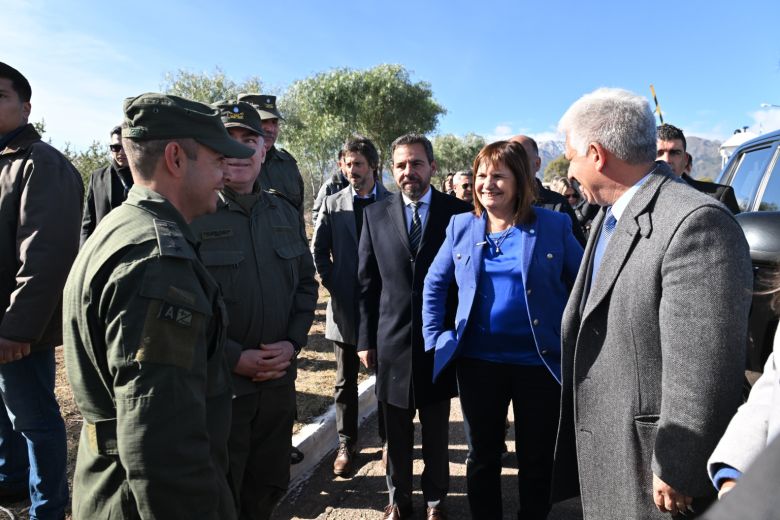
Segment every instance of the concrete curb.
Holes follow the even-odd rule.
[[[309,477],[313,470],[330,454],[338,447],[338,435],[336,429],[336,422],[335,407],[332,403],[328,410],[305,427],[292,438],[292,444],[304,453],[304,459],[301,463],[291,466],[291,477],[288,489],[292,490]],[[359,409],[358,424],[361,424],[377,410],[377,402],[375,392],[375,375],[372,375],[358,386],[358,395]]]

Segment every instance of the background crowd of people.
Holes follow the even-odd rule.
[[[0,62],[0,213],[3,217],[0,338],[0,499],[30,495],[30,518],[63,518],[69,505],[64,426],[54,394],[54,347],[63,344],[69,382],[84,420],[73,479],[72,518],[269,518],[289,485],[297,360],[314,318],[319,280],[329,293],[325,336],[333,342],[337,368],[334,396],[339,443],[332,469],[338,477],[353,474],[358,441],[358,365],[374,371],[389,500],[381,516],[386,519],[412,518],[414,509],[413,469],[415,415],[421,426],[424,469],[420,481],[427,520],[446,519],[449,484],[449,418],[452,397],[459,396],[468,446],[467,491],[472,518],[503,519],[500,476],[509,404],[514,411],[520,519],[546,519],[553,502],[580,494],[585,519],[699,517],[721,495],[735,488],[709,518],[724,518],[737,507],[743,519],[762,512],[772,498],[755,499],[775,476],[753,477],[749,467],[780,432],[778,377],[773,353],[747,403],[740,408],[752,275],[747,242],[732,213],[738,211],[731,188],[690,179],[691,160],[682,131],[668,124],[657,128],[647,99],[621,89],[599,89],[576,100],[560,120],[570,172],[545,188],[536,176],[541,163],[536,141],[525,135],[485,145],[469,168],[446,175],[441,192],[430,185],[438,170],[430,140],[414,132],[397,137],[390,147],[394,189],[385,188],[376,145],[363,136],[350,136],[338,154],[339,171],[322,186],[315,203],[311,241],[305,232],[302,181],[293,156],[276,146],[282,119],[273,96],[249,93],[211,106],[172,95],[149,93],[125,99],[123,123],[110,131],[111,164],[92,174],[85,194],[79,173],[29,125],[32,89],[20,71]],[[756,473],[775,471],[770,464],[757,465]],[[777,459],[777,441],[765,460]]]

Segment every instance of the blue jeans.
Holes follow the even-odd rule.
[[[55,378],[55,365],[54,348],[30,354],[23,359],[0,366],[0,448],[0,485],[10,490],[29,488],[31,502],[30,519],[63,519],[68,501],[68,492],[66,468],[67,447],[64,423],[54,394]]]

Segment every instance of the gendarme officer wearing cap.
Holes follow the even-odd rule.
[[[217,111],[206,105],[170,95],[146,94],[125,100],[122,136],[134,183],[124,204],[107,215],[78,255],[66,285],[64,297],[64,341],[67,370],[75,399],[84,419],[74,477],[73,519],[160,518],[235,519],[236,512],[227,480],[227,443],[231,413],[230,375],[223,349],[227,317],[217,284],[201,263],[189,223],[198,216],[215,211],[219,192],[223,185],[224,156],[248,158],[253,151],[229,138]]]
[[[259,177],[260,187],[265,190],[273,190],[278,192],[288,199],[299,210],[302,219],[304,207],[304,183],[295,158],[287,151],[275,146],[279,134],[280,120],[284,120],[277,107],[276,96],[261,94],[242,94],[237,98],[254,106],[257,110],[261,118],[265,144],[266,156]]]
[[[225,188],[221,191],[216,213],[204,216],[193,222],[193,230],[200,241],[203,262],[221,285],[230,319],[225,350],[228,363],[233,372],[233,414],[229,444],[231,482],[241,519],[267,519],[286,491],[290,476],[290,449],[295,410],[296,356],[306,342],[316,306],[318,285],[314,277],[314,267],[297,209],[283,197],[263,191],[257,181],[265,153],[262,123],[256,110],[247,103],[234,101],[217,104],[223,122],[233,139],[253,149],[254,155],[246,159],[229,159],[225,161]]]

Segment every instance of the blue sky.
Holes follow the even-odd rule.
[[[381,63],[401,63],[412,72],[412,80],[430,82],[436,99],[449,111],[440,121],[437,133],[477,133],[492,139],[522,132],[544,139],[552,138],[560,116],[577,97],[601,86],[623,87],[650,97],[649,84],[654,84],[667,122],[678,125],[691,135],[725,140],[737,127],[748,126],[764,132],[780,128],[780,109],[761,109],[760,103],[780,104],[780,2],[774,0],[730,2],[687,0],[647,2],[613,1],[465,1],[289,0],[285,2],[141,1],[128,2],[0,0],[4,23],[0,58],[28,75],[33,87],[33,120],[44,118],[55,146],[68,141],[80,149],[95,139],[106,139],[109,129],[121,120],[121,101],[128,96],[159,90],[165,73],[179,69],[211,72],[218,65],[235,81],[258,75],[268,87],[280,91],[294,81],[334,67],[368,68]]]

